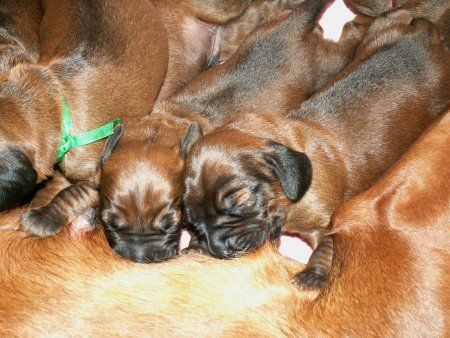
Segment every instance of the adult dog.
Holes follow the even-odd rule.
[[[6,228],[17,226],[17,212],[1,216],[0,247],[0,335],[5,336],[91,335],[98,336],[109,334],[121,336],[142,335],[183,337],[240,336],[406,336],[446,336],[449,331],[449,303],[448,285],[450,273],[449,233],[450,207],[450,164],[448,154],[450,139],[450,112],[439,122],[416,142],[405,156],[372,188],[345,204],[335,213],[330,228],[335,245],[332,273],[318,297],[313,301],[290,283],[294,273],[300,268],[299,264],[277,254],[269,245],[239,259],[224,261],[193,253],[183,255],[172,261],[152,266],[135,264],[119,259],[112,254],[101,232],[92,230],[89,225],[77,223],[52,238],[34,238]]]
[[[283,232],[297,233],[306,239],[316,251],[311,258],[309,268],[296,276],[296,283],[305,287],[321,286],[328,274],[331,261],[332,242],[330,237],[324,237],[331,213],[345,200],[366,189],[392,164],[450,101],[450,60],[432,23],[422,19],[413,20],[406,11],[400,10],[376,20],[369,29],[358,50],[355,60],[336,79],[302,105],[300,109],[287,118],[267,115],[242,115],[200,139],[192,148],[186,160],[184,205],[186,220],[193,226],[202,249],[219,258],[230,258],[256,249],[268,239],[274,240]]]

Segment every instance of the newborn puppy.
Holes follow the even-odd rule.
[[[219,258],[231,258],[256,249],[268,239],[274,240],[282,232],[297,233],[308,241],[315,251],[306,270],[295,276],[295,283],[307,288],[321,286],[328,275],[332,256],[332,242],[330,237],[324,237],[331,213],[341,203],[370,186],[406,149],[450,100],[450,58],[440,42],[438,34],[430,22],[422,19],[412,20],[407,11],[397,11],[375,21],[368,31],[353,62],[328,85],[287,118],[267,115],[242,115],[199,140],[192,148],[186,160],[184,205],[186,219],[196,232],[200,248]]]
[[[147,0],[118,2],[104,1],[64,1],[42,1],[45,13],[40,26],[40,64],[20,64],[13,68],[0,79],[0,112],[2,119],[0,127],[0,211],[10,208],[17,204],[34,189],[36,182],[41,182],[53,174],[59,148],[63,141],[62,112],[67,109],[73,124],[72,137],[97,128],[119,116],[125,124],[131,117],[144,115],[150,111],[166,74],[168,51],[165,29],[159,21],[157,12]],[[86,146],[75,148],[63,157],[60,166],[65,175],[73,182],[87,181],[93,183],[96,179],[95,175],[104,142],[97,142]],[[23,219],[22,226],[33,233],[41,233],[38,221],[41,210],[28,212]]]
[[[123,139],[113,138],[118,143],[109,159],[106,155],[101,168],[100,191],[100,209],[108,240],[114,251],[129,259],[140,262],[156,262],[171,258],[176,254],[181,232],[181,198],[183,190],[184,159],[192,144],[205,133],[222,124],[233,115],[260,112],[261,108],[273,114],[285,114],[313,92],[316,88],[350,62],[365,27],[350,26],[348,38],[343,42],[337,43],[326,41],[313,29],[328,0],[308,0],[303,3],[290,17],[262,28],[251,36],[228,61],[201,74],[169,100],[158,103],[151,115],[127,127]],[[313,64],[304,61],[303,54],[317,54]],[[271,99],[263,102],[265,95]]]
[[[4,1],[0,3],[0,74],[6,73],[14,66],[21,63],[36,63],[39,58],[38,31],[42,15],[41,5],[39,0],[32,0],[14,1]]]
[[[347,5],[356,12],[375,17],[382,15],[384,13],[393,9],[400,8],[408,10],[415,18],[424,18],[433,22],[436,26],[447,49],[450,49],[450,1],[446,0],[345,0]]]
[[[269,22],[285,17],[287,14],[291,13],[294,8],[304,0],[257,0],[252,2],[244,13],[238,18],[225,25],[223,29],[223,36],[220,45],[219,52],[216,57],[217,61],[223,62],[231,57],[238,48],[245,38],[258,28]]]
[[[223,25],[240,16],[249,5],[251,0],[152,0],[160,15],[168,34],[169,42],[169,61],[167,75],[158,97],[159,100],[170,97],[196,75],[205,69],[211,57],[217,53],[222,37]]]

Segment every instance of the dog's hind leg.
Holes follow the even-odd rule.
[[[89,182],[80,182],[62,190],[53,198],[49,204],[28,210],[22,214],[21,219],[20,230],[24,230],[34,235],[41,237],[45,237],[53,235],[58,232],[61,228],[75,219],[80,213],[89,208],[97,208],[99,199],[97,190]]]

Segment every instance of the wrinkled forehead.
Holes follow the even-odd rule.
[[[256,138],[244,134],[236,133],[228,134],[229,138],[226,138],[226,133],[205,136],[199,143],[194,151],[190,153],[189,159],[186,164],[185,179],[185,197],[198,199],[213,198],[220,191],[224,191],[248,184],[251,179],[257,179],[267,171],[260,149],[264,147],[264,143]],[[220,142],[226,139],[228,142]]]
[[[179,158],[168,153],[164,154],[154,151],[149,151],[135,156],[131,159],[125,161],[120,159],[116,162],[112,155],[102,172],[100,187],[101,200],[118,205],[123,205],[129,208],[135,208],[149,210],[153,209],[157,210],[167,204],[174,198],[182,194],[183,164]]]

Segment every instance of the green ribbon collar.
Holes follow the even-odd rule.
[[[84,133],[80,135],[71,136],[72,127],[73,129],[73,124],[69,109],[64,98],[62,101],[62,139],[60,144],[58,148],[57,157],[57,163],[63,162],[65,154],[75,147],[79,147],[87,145],[108,137],[113,134],[116,126],[121,122],[120,118],[116,118],[102,126],[93,130]]]

